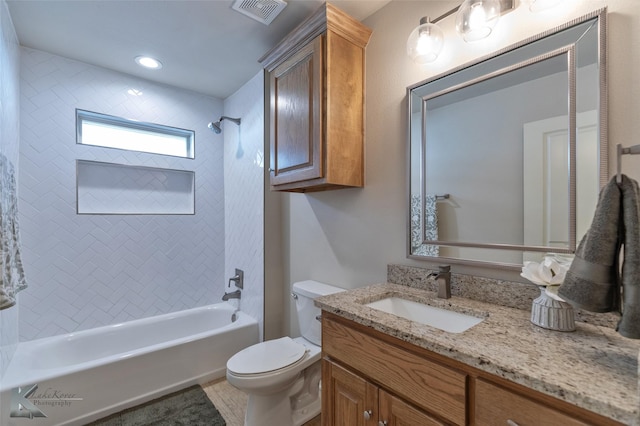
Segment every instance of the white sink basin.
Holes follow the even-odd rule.
[[[480,323],[483,319],[473,316],[431,306],[397,297],[390,297],[364,305],[382,311],[416,322],[437,328],[441,330],[453,333],[460,333]]]

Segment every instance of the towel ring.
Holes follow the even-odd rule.
[[[640,154],[640,144],[631,146],[627,148],[623,148],[621,144],[616,144],[617,157],[617,161],[616,166],[617,170],[616,175],[616,181],[618,184],[622,184],[621,171],[621,156],[627,154],[631,155]]]

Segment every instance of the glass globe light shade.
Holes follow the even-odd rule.
[[[443,48],[444,40],[444,36],[443,32],[437,25],[430,23],[428,18],[422,18],[419,26],[412,31],[407,41],[407,54],[411,57],[413,61],[419,64],[423,64],[435,61]]]
[[[461,5],[456,16],[456,29],[458,33],[462,35],[463,39],[467,42],[477,41],[486,37],[491,33],[500,16],[501,9],[499,0],[465,0]]]

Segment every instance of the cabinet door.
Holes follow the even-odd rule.
[[[433,418],[422,411],[408,404],[383,390],[379,390],[380,416],[381,423],[390,426],[444,426],[445,424]]]
[[[271,151],[271,185],[279,185],[323,177],[323,133],[322,122],[323,100],[323,49],[325,35],[319,36],[273,70],[270,75],[271,121],[270,147]]]
[[[323,358],[322,405],[322,426],[377,426],[378,409],[377,392],[377,387],[347,370]]]
[[[512,425],[525,426],[552,425],[575,426],[588,424],[573,417],[548,407],[542,404],[492,384],[479,378],[476,383],[475,414],[475,425],[480,426]]]
[[[323,318],[322,327],[322,343],[324,354],[349,366],[358,371],[365,372],[370,381],[382,384],[385,389],[405,399],[410,403],[447,421],[451,424],[466,425],[467,376],[465,372],[447,367],[418,354],[392,344],[338,322]]]

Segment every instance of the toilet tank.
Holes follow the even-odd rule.
[[[305,339],[321,347],[321,323],[315,318],[321,314],[321,310],[314,305],[314,299],[318,297],[332,294],[344,291],[344,289],[336,287],[316,281],[308,280],[307,281],[297,282],[293,284],[293,289],[292,294],[295,299],[298,322],[301,334]]]

